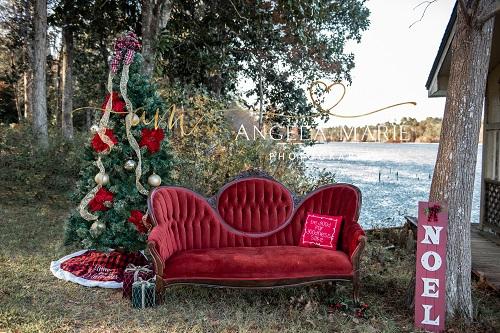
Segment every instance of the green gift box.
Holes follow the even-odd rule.
[[[132,284],[132,306],[135,308],[141,308],[152,307],[156,305],[156,296],[155,277],[148,280],[144,280],[140,278]]]

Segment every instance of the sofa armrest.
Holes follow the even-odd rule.
[[[342,241],[343,246],[343,250],[350,258],[353,263],[356,255],[360,255],[365,246],[367,238],[364,231],[361,226],[357,223],[352,223],[344,233]]]
[[[148,248],[153,258],[155,269],[156,274],[163,277],[163,271],[165,263],[171,255],[177,252],[177,245],[175,240],[175,236],[169,228],[164,225],[154,227],[148,237]]]

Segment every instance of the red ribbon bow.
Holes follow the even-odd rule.
[[[437,214],[441,212],[441,206],[436,204],[428,208],[428,222],[437,222],[438,220],[438,216]]]
[[[135,53],[140,50],[141,44],[134,32],[130,32],[125,35],[117,39],[114,46],[114,54],[111,63],[111,69],[113,73],[116,73],[118,70],[120,62],[123,58],[123,64],[127,65],[131,64]]]

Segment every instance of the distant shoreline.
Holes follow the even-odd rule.
[[[332,141],[328,142],[317,142],[313,144],[334,144],[338,143],[347,144],[378,144],[397,145],[410,145],[408,144],[417,145],[439,145],[439,142],[386,142],[368,141],[362,142],[364,141]],[[480,142],[479,141],[478,145],[482,145],[484,143]]]

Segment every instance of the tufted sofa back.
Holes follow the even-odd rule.
[[[153,191],[148,201],[150,211],[156,228],[161,228],[168,238],[172,240],[168,246],[170,251],[205,248],[237,247],[244,246],[297,245],[300,237],[307,213],[312,213],[344,216],[344,221],[339,242],[342,248],[342,234],[348,229],[350,224],[357,222],[362,196],[356,187],[348,184],[335,184],[323,186],[305,197],[296,208],[291,193],[280,183],[270,179],[255,177],[251,177],[231,182],[222,188],[216,198],[215,208],[211,206],[203,196],[184,188],[171,186],[159,187]]]
[[[284,227],[284,225],[290,218],[294,209],[293,198],[290,192],[281,184],[272,180],[261,178],[253,178],[235,181],[228,184],[221,189],[217,198],[216,206],[222,222],[228,230],[239,235],[248,237],[261,238],[269,235]]]

